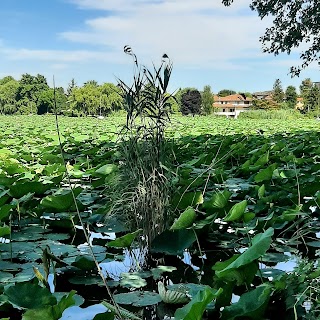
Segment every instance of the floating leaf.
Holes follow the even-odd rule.
[[[138,307],[140,307],[152,305],[157,304],[161,302],[161,298],[159,294],[157,293],[146,291],[133,291],[135,292],[123,293],[114,295],[114,298],[116,302],[120,304],[131,305]]]
[[[120,285],[124,287],[140,288],[146,286],[147,284],[146,280],[141,278],[137,273],[121,273],[121,276]]]
[[[157,266],[157,268],[152,268],[151,270],[153,278],[156,280],[160,279],[162,274],[165,272],[172,272],[178,269],[176,267],[168,266],[163,266],[159,265],[161,266]]]
[[[51,209],[55,209],[59,211],[59,212],[66,211],[74,204],[74,201],[72,193],[69,189],[65,194],[50,195],[42,199],[40,203],[46,208]],[[74,196],[76,197],[82,192],[82,188],[80,187],[76,187],[78,188],[73,189]]]
[[[185,229],[182,229],[173,231],[167,230],[159,235],[152,241],[151,246],[151,252],[166,253],[170,255],[181,255],[185,249],[189,248],[196,240],[196,238],[193,230]]]
[[[72,265],[82,270],[93,270],[96,266],[94,260],[92,256],[85,255],[81,255],[76,257],[75,262],[72,263]]]

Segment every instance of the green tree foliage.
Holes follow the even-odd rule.
[[[213,107],[214,99],[213,94],[211,91],[211,87],[208,85],[207,84],[204,88],[203,92],[201,93],[202,105],[201,104],[202,112],[205,114],[211,114],[213,111]]]
[[[196,88],[192,87],[187,87],[185,88],[181,88],[176,92],[174,96],[179,106],[180,111],[181,110],[182,102],[181,103],[182,99],[182,96],[183,94],[188,92],[189,91],[197,90]]]
[[[253,97],[251,93],[249,92],[238,92],[239,94],[246,97],[247,98],[252,98]]]
[[[0,113],[3,114],[12,114],[16,112],[17,110],[16,99],[16,95],[19,84],[18,80],[17,82],[13,77],[6,77],[0,80]]]
[[[3,85],[7,83],[7,82],[11,82],[9,81],[16,80],[11,76],[7,76],[1,79],[0,80],[0,85]]]
[[[43,91],[49,90],[49,87],[47,83],[46,78],[42,75],[38,74],[37,76],[33,76],[29,74],[23,74],[21,80],[19,81],[19,85],[17,89],[16,96],[17,103],[22,114],[23,113],[38,113],[38,106],[39,108],[38,102],[39,98]]]
[[[286,90],[285,95],[286,105],[287,103],[288,108],[293,109],[294,109],[297,103],[297,95],[296,88],[293,86],[288,86]]]
[[[274,101],[278,103],[282,103],[284,99],[284,93],[282,87],[281,81],[278,79],[277,78],[273,86],[273,90],[272,97]]]
[[[64,112],[62,111],[66,109],[67,98],[62,87],[59,87],[55,89],[55,96],[54,93],[54,89],[50,88],[48,90],[44,90],[40,93],[37,104],[38,108],[38,114],[50,113],[54,113],[56,111],[58,113]],[[56,102],[56,110],[55,109],[55,100]]]
[[[279,107],[280,107],[278,103],[272,100],[264,100],[254,99],[252,102],[252,109],[257,110],[272,110],[279,109]]]
[[[236,94],[236,91],[228,89],[223,89],[218,92],[218,96],[223,97],[230,95]]]
[[[184,115],[192,114],[193,116],[196,114],[200,114],[201,108],[201,95],[199,91],[197,90],[189,90],[183,94],[181,98],[181,113]]]
[[[319,112],[320,106],[320,92],[319,88],[315,85],[313,85],[310,90],[305,96],[304,103],[304,112],[316,111]]]
[[[169,105],[170,103],[170,107],[171,113],[179,113],[180,111],[180,106],[177,100],[174,96],[171,96],[168,100]]]
[[[77,87],[76,83],[74,78],[73,77],[68,85],[68,89],[67,87],[66,94],[68,98],[72,93],[72,90],[76,87]]]
[[[300,89],[300,94],[304,99],[305,97],[310,91],[313,85],[313,84],[310,78],[305,78],[307,79],[304,79],[299,87]]]
[[[310,78],[305,78],[302,82],[300,86],[300,93],[303,99],[303,105],[304,103],[303,109],[303,113],[306,113],[312,111],[318,111],[320,106],[320,95],[319,88],[315,85],[312,82]]]
[[[85,81],[84,86],[85,86],[92,85],[90,86],[98,87],[98,82],[95,80],[90,80],[86,82]]]
[[[113,111],[115,111],[120,110],[123,106],[123,102],[124,104],[123,98],[121,94],[121,89],[115,85],[111,83],[103,83],[105,84],[101,85],[99,89],[100,91],[99,112],[105,114],[107,114]]]
[[[87,81],[83,87],[76,87],[75,85],[68,95],[68,114],[77,115],[105,115],[113,111],[120,110],[123,105],[123,99],[120,93],[120,89],[112,83],[106,83],[100,86],[94,81]]]
[[[276,55],[283,52],[290,54],[293,48],[299,47],[302,43],[307,43],[306,49],[302,49],[300,56],[302,63],[300,66],[293,66],[290,71],[292,75],[299,75],[302,70],[313,62],[320,62],[320,33],[319,0],[251,0],[250,9],[257,11],[260,18],[273,17],[273,25],[265,30],[265,34],[259,39],[262,43],[264,52],[272,53]],[[226,5],[230,5],[234,0],[221,0]]]
[[[82,87],[78,87],[73,78],[69,84],[66,93],[62,87],[56,88],[54,93],[54,89],[48,86],[46,78],[41,75],[33,76],[29,74],[24,74],[19,82],[9,75],[0,80],[0,114],[42,114],[55,112],[55,102],[57,107],[56,111],[60,114],[75,116],[80,115],[105,115],[123,108],[123,99],[119,88],[115,85],[111,83],[106,83],[100,86],[95,80],[91,80],[85,83]],[[172,98],[172,105],[175,101]]]
[[[97,114],[99,109],[100,103],[100,94],[99,87],[89,82],[82,87],[74,88],[72,92],[73,99],[70,105],[72,111],[79,115],[92,115]]]

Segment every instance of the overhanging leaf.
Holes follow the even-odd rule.
[[[6,235],[9,235],[11,231],[10,232],[10,227],[8,226],[2,226],[4,227],[0,227],[0,237],[2,237]]]
[[[231,269],[236,269],[250,263],[264,255],[269,248],[272,240],[272,236],[274,232],[274,228],[269,228],[263,233],[257,234],[252,240],[252,245],[225,268],[219,271],[216,271],[216,275],[221,278],[227,275]]]
[[[263,319],[265,310],[271,294],[272,290],[269,284],[264,284],[251,291],[247,292],[242,295],[237,303],[225,307],[222,313],[222,320],[233,320],[238,318],[243,317],[251,319]]]
[[[10,303],[15,306],[19,308],[28,309],[33,309],[40,308],[47,305],[52,305],[56,304],[57,300],[50,292],[47,288],[43,288],[38,285],[33,284],[29,283],[18,283],[13,286],[8,287],[10,288],[5,289],[4,293]]]
[[[220,191],[214,194],[210,200],[203,203],[203,207],[206,208],[217,208],[221,209],[225,207],[227,204],[229,199],[232,194],[229,190],[223,190],[225,191]]]
[[[75,296],[76,291],[71,291],[68,295],[64,296],[57,304],[57,305],[52,306],[48,306],[44,308],[27,310],[27,312],[23,315],[22,320],[35,320],[39,319],[54,320],[59,320],[62,316],[64,310],[71,306],[75,305],[75,301],[73,298],[74,294]]]
[[[271,180],[273,173],[277,166],[276,164],[273,164],[268,167],[259,171],[257,175],[254,178],[255,182],[259,182]]]
[[[181,308],[176,310],[174,317],[175,320],[201,320],[204,312],[208,304],[222,292],[222,288],[217,291],[214,290],[209,287],[207,287],[203,290],[199,291],[197,295],[185,306]]]
[[[142,232],[142,229],[138,229],[138,230],[132,233],[129,233],[112,241],[110,241],[107,245],[108,247],[123,248],[129,248],[136,237],[138,235]]]
[[[117,170],[117,166],[114,164],[107,164],[105,165],[104,165],[95,171],[96,174],[101,175],[103,176],[108,175],[116,171]]]
[[[180,217],[174,222],[170,229],[171,230],[175,230],[184,229],[192,226],[192,225],[196,218],[196,214],[195,210],[191,207],[188,207],[185,211],[181,213]]]
[[[224,219],[224,221],[235,221],[240,219],[243,215],[246,209],[247,205],[247,201],[245,200],[235,204],[230,210],[229,212]]]

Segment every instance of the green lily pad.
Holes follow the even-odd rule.
[[[143,307],[157,304],[161,302],[161,298],[159,294],[157,293],[146,291],[136,291],[128,293],[123,293],[114,295],[114,298],[117,303],[127,305],[132,305],[138,307]]]
[[[81,255],[76,257],[75,262],[72,263],[72,265],[82,270],[92,270],[97,267],[96,266],[94,260],[92,256],[85,255]]]
[[[185,249],[189,248],[196,240],[196,238],[193,230],[185,229],[182,229],[173,231],[167,230],[165,231],[155,238],[151,244],[151,252],[166,253],[170,255],[181,255]]]
[[[135,273],[121,273],[121,276],[120,285],[124,287],[135,288],[140,288],[146,286],[147,284],[146,280],[140,277],[139,274]]]
[[[50,195],[42,199],[40,203],[43,207],[56,210],[60,212],[66,211],[71,208],[72,205],[74,205],[74,201],[72,193],[70,190],[69,190],[64,193],[65,194],[60,194]],[[76,187],[78,188],[73,189],[74,196],[76,197],[81,193],[83,189],[80,187]]]

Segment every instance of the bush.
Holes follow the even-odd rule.
[[[240,113],[239,118],[244,119],[284,119],[282,120],[296,119],[304,117],[299,111],[293,110],[285,110],[281,109],[279,110],[272,110],[268,111],[262,110],[254,110]]]

